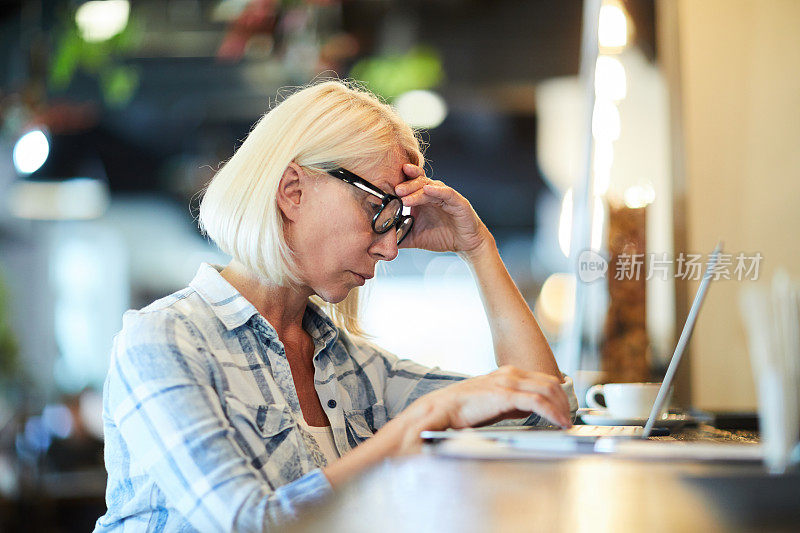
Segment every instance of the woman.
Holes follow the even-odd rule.
[[[203,264],[189,287],[137,311],[128,311],[115,343],[104,394],[108,512],[98,520],[96,529],[252,531],[295,517],[301,506],[321,499],[356,474],[382,459],[418,451],[420,431],[475,426],[523,416],[526,424],[549,423],[569,427],[577,406],[570,379],[564,379],[538,326],[498,255],[494,239],[465,198],[441,182],[425,177],[418,139],[394,111],[370,94],[335,80],[301,89],[262,117],[239,149],[211,181],[201,204],[199,221],[206,234],[233,259],[224,269]],[[397,358],[361,338],[357,320],[358,287],[373,276],[377,262],[395,259],[399,246],[458,252],[474,271],[490,323],[499,371],[470,379]],[[416,324],[412,308],[387,318],[412,335]]]

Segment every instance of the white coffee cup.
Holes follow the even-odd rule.
[[[597,399],[598,396],[602,395],[609,415],[616,418],[645,419],[649,416],[661,385],[660,383],[613,383],[593,385],[587,392],[586,397],[587,404],[590,408],[599,409],[604,409]]]

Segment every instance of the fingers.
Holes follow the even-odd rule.
[[[571,415],[565,393],[561,387],[557,378],[542,373],[525,371],[511,367],[504,367],[490,374],[465,380],[429,394],[425,398],[439,409],[438,413],[437,424],[455,428],[475,426],[514,415],[535,413],[557,425],[566,428],[571,426]]]
[[[401,197],[407,196],[421,189],[426,185],[431,184],[438,184],[444,186],[443,182],[439,181],[435,181],[425,176],[424,170],[422,168],[412,164],[404,164],[402,168],[404,173],[408,178],[408,180],[402,182],[395,187],[396,194]]]
[[[558,379],[553,376],[541,373],[526,371],[512,367],[504,367],[496,371],[498,384],[502,387],[512,392],[519,392],[540,395],[559,412],[559,420],[565,419],[569,422],[570,410],[569,401]]]
[[[405,206],[416,206],[434,204],[443,206],[452,197],[442,191],[435,188],[430,183],[421,183],[415,188],[409,188],[410,192],[401,197],[402,201]]]
[[[423,176],[398,184],[395,188],[395,193],[402,198],[407,197],[423,188],[425,184],[430,182],[431,180]]]
[[[545,376],[539,375],[534,378],[527,378],[519,379],[517,385],[517,390],[541,394],[549,399],[564,413],[570,413],[569,401],[558,379],[551,376]]]
[[[425,185],[433,182],[434,181],[424,175],[419,167],[413,167],[416,169],[420,170],[419,175],[413,177],[409,176],[409,179],[398,184],[395,188],[395,192],[400,196],[407,195],[421,188]]]
[[[571,426],[571,420],[569,415],[565,413],[561,407],[549,397],[542,394],[518,391],[508,394],[508,400],[513,407],[522,411],[535,412],[546,418],[554,424],[566,428]]]
[[[402,193],[401,198],[404,206],[410,207],[428,205],[437,205],[443,208],[447,212],[451,214],[457,213],[463,208],[462,204],[467,202],[459,202],[460,196],[456,191],[440,182],[433,181],[427,178],[419,178],[417,183],[411,182],[407,182],[402,185],[409,184],[408,192],[402,187],[398,193]]]
[[[439,180],[433,180],[425,176],[424,172],[420,167],[410,164],[403,164],[403,171],[410,179],[395,186],[395,192],[401,199],[404,206],[410,207],[424,205],[438,205],[446,209],[445,211],[458,209],[455,205],[460,198],[459,194]]]
[[[420,166],[414,165],[410,163],[403,164],[402,170],[410,180],[414,179],[420,176],[424,176],[424,171]]]

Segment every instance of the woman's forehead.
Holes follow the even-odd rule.
[[[409,163],[409,159],[404,152],[397,151],[392,153],[383,160],[377,162],[369,167],[365,167],[362,175],[357,171],[354,172],[382,190],[391,194],[395,194],[394,188],[399,184],[408,179],[402,169],[404,164]]]

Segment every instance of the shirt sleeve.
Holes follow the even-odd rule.
[[[444,371],[437,367],[430,368],[407,359],[401,359],[394,355],[383,350],[379,350],[379,355],[383,358],[386,371],[384,398],[389,418],[394,418],[415,400],[424,395],[470,377],[469,375]],[[510,419],[497,422],[494,426],[523,425],[548,425],[552,423],[534,412],[525,419]],[[572,420],[575,420],[578,407],[572,379],[562,373],[564,380],[562,386],[568,398]]]
[[[156,313],[131,313],[126,315],[123,330],[116,338],[107,383],[107,410],[129,450],[132,470],[144,470],[164,493],[169,503],[199,531],[262,531],[269,526],[295,518],[300,507],[323,498],[332,492],[330,484],[319,468],[290,483],[273,490],[258,474],[250,459],[233,438],[233,430],[223,411],[221,401],[214,388],[208,358],[198,333],[189,322],[172,312],[160,311]]]

